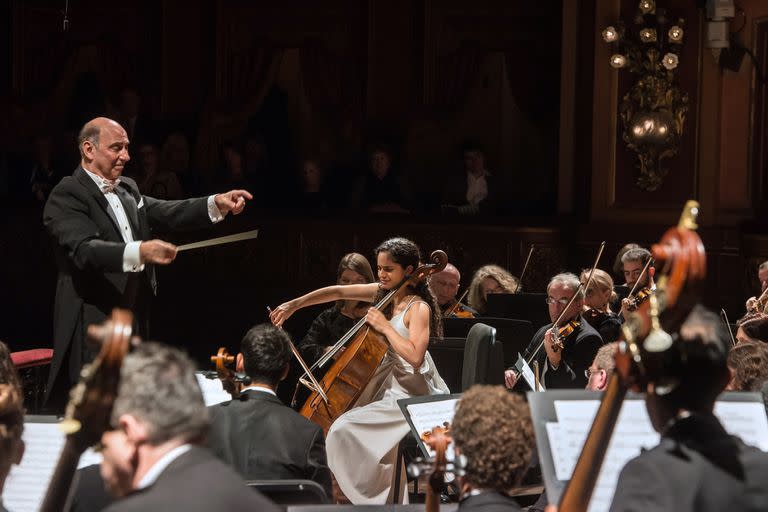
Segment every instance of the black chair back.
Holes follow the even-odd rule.
[[[280,505],[299,505],[328,504],[330,501],[325,491],[321,485],[314,481],[310,480],[299,480],[287,479],[285,480],[252,480],[246,481],[246,485],[257,490],[274,502]]]
[[[504,318],[444,318],[444,333],[446,337],[460,337],[466,339],[472,326],[478,323],[486,324],[496,329],[496,339],[502,343],[504,357],[503,362],[505,367],[510,367],[515,364],[518,352],[522,354],[530,342],[535,332],[534,325],[530,321]]]
[[[461,389],[462,375],[462,371],[465,348],[465,337],[449,337],[447,338],[430,338],[429,351],[437,368],[440,375],[446,383],[451,392],[457,392]]]
[[[486,315],[490,317],[517,319],[527,320],[536,325],[544,325],[550,322],[546,301],[547,296],[546,293],[517,293],[515,294],[489,294],[487,298]]]
[[[462,380],[462,392],[475,384],[486,384],[499,385],[504,383],[504,365],[502,344],[496,338],[496,329],[483,323],[477,323],[470,330],[466,342],[463,361]]]

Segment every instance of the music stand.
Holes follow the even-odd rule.
[[[487,299],[486,316],[501,318],[507,318],[527,320],[536,325],[544,325],[551,322],[548,312],[546,304],[547,295],[542,293],[519,293],[515,294],[488,294]]]
[[[496,329],[496,339],[502,343],[504,354],[504,361],[505,367],[511,367],[516,362],[518,352],[523,353],[530,342],[535,332],[534,326],[530,321],[505,318],[494,318],[485,317],[481,318],[443,318],[444,336],[453,338],[460,337],[466,339],[471,327],[477,323],[484,323]]]

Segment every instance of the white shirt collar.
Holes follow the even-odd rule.
[[[121,182],[120,177],[115,180],[109,180],[90,171],[83,167],[85,171],[91,178],[96,184],[103,193],[113,192],[115,187]]]
[[[274,396],[277,396],[274,390],[271,389],[267,387],[258,385],[251,385],[246,387],[241,390],[241,393],[247,390],[252,390],[264,392],[270,394]]]
[[[137,491],[153,485],[165,469],[176,459],[191,449],[192,445],[190,444],[184,444],[169,451],[157,461],[155,463],[143,477],[140,481],[137,487]]]

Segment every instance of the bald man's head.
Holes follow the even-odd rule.
[[[113,120],[103,117],[98,117],[86,123],[81,130],[78,136],[78,144],[81,156],[81,165],[87,170],[109,180],[117,179],[122,173],[124,166],[130,159],[128,148],[129,141],[126,132],[120,124]]]
[[[448,262],[445,269],[432,275],[430,279],[430,286],[441,306],[445,305],[454,299],[458,292],[460,280],[460,273],[456,267]]]

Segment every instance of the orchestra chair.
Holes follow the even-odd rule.
[[[470,330],[466,340],[463,358],[461,389],[462,393],[474,384],[502,385],[504,381],[504,352],[502,343],[496,339],[497,330],[489,325],[482,323],[476,323]]]
[[[285,506],[292,505],[323,505],[331,503],[323,487],[315,481],[298,479],[276,479],[274,480],[252,480],[246,481],[246,485],[257,490],[276,504]]]
[[[365,505],[357,506],[348,504],[344,505],[296,505],[287,507],[287,512],[379,512],[424,512],[426,506],[423,504],[410,504],[404,505],[400,504],[390,505]],[[456,512],[458,508],[458,503],[440,503],[440,512]]]
[[[14,365],[17,370],[24,389],[24,396],[31,413],[39,412],[41,406],[41,402],[45,389],[45,381],[43,373],[43,367],[50,365],[53,355],[53,349],[31,349],[11,353],[11,359]]]
[[[542,323],[534,328],[532,321],[508,318],[483,317],[481,318],[447,318],[443,319],[445,337],[467,337],[471,328],[476,324],[481,323],[488,325],[496,329],[496,339],[501,342],[504,356],[504,367],[509,368],[516,363],[518,353],[524,353],[536,330],[547,322]]]

